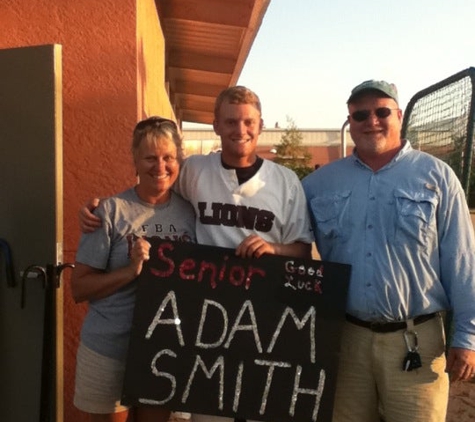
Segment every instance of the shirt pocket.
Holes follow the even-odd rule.
[[[431,241],[436,241],[435,237],[436,229],[435,231],[436,223],[435,218],[438,201],[437,193],[431,190],[421,191],[416,191],[397,189],[394,194],[397,212],[396,218],[395,239],[398,244],[407,246],[408,243],[425,249]]]
[[[347,240],[348,227],[347,223],[348,215],[348,210],[350,201],[351,193],[349,190],[328,195],[312,198],[310,202],[310,205],[315,222],[316,225],[317,235],[322,236],[326,239],[332,239],[342,241]]]

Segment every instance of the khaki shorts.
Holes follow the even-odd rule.
[[[74,403],[77,408],[85,412],[96,414],[116,413],[127,411],[128,407],[120,404],[125,368],[125,363],[102,355],[95,352],[88,348],[81,342],[78,349],[77,356]]]

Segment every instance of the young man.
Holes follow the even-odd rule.
[[[448,165],[430,155],[412,149],[409,141],[401,139],[402,112],[399,107],[396,87],[388,82],[369,80],[354,88],[348,100],[350,132],[356,146],[353,155],[325,166],[305,178],[303,184],[311,214],[317,246],[323,260],[352,264],[352,272],[347,305],[347,321],[343,334],[333,422],[378,422],[380,409],[386,421],[445,422],[449,380],[467,380],[475,374],[475,286],[473,269],[475,265],[475,243],[471,221],[463,191],[455,175]],[[445,356],[445,337],[440,312],[453,309],[455,325],[447,362]]]
[[[241,85],[224,90],[216,99],[214,129],[221,139],[222,152],[203,156],[191,156],[184,163],[176,188],[178,192],[194,206],[197,216],[197,243],[236,248],[237,254],[245,257],[258,256],[267,253],[310,258],[310,244],[312,240],[304,193],[299,180],[293,172],[284,167],[258,157],[256,153],[258,139],[263,127],[260,101],[256,94]]]

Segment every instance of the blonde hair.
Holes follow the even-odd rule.
[[[133,133],[131,151],[134,157],[135,157],[138,150],[143,140],[147,140],[155,143],[162,139],[170,140],[174,143],[177,149],[177,161],[181,164],[184,158],[184,153],[182,143],[183,139],[176,123],[172,120],[160,117],[161,116],[152,116],[137,123],[134,129]]]
[[[261,108],[261,103],[259,97],[251,90],[244,86],[234,86],[226,89],[221,92],[216,99],[215,103],[214,112],[214,116],[217,120],[222,103],[226,101],[231,104],[251,104],[258,110],[260,114],[262,113]]]

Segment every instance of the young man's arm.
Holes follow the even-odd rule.
[[[97,229],[102,226],[102,220],[97,216],[93,214],[93,212],[99,204],[100,200],[99,198],[94,198],[87,202],[79,211],[79,224],[81,232],[86,233],[92,233]]]
[[[296,257],[297,258],[311,259],[311,244],[300,242],[296,242],[288,244],[274,243],[268,242],[257,235],[250,235],[241,242],[236,249],[236,255],[245,258],[255,257],[257,258],[265,254],[273,254]]]

